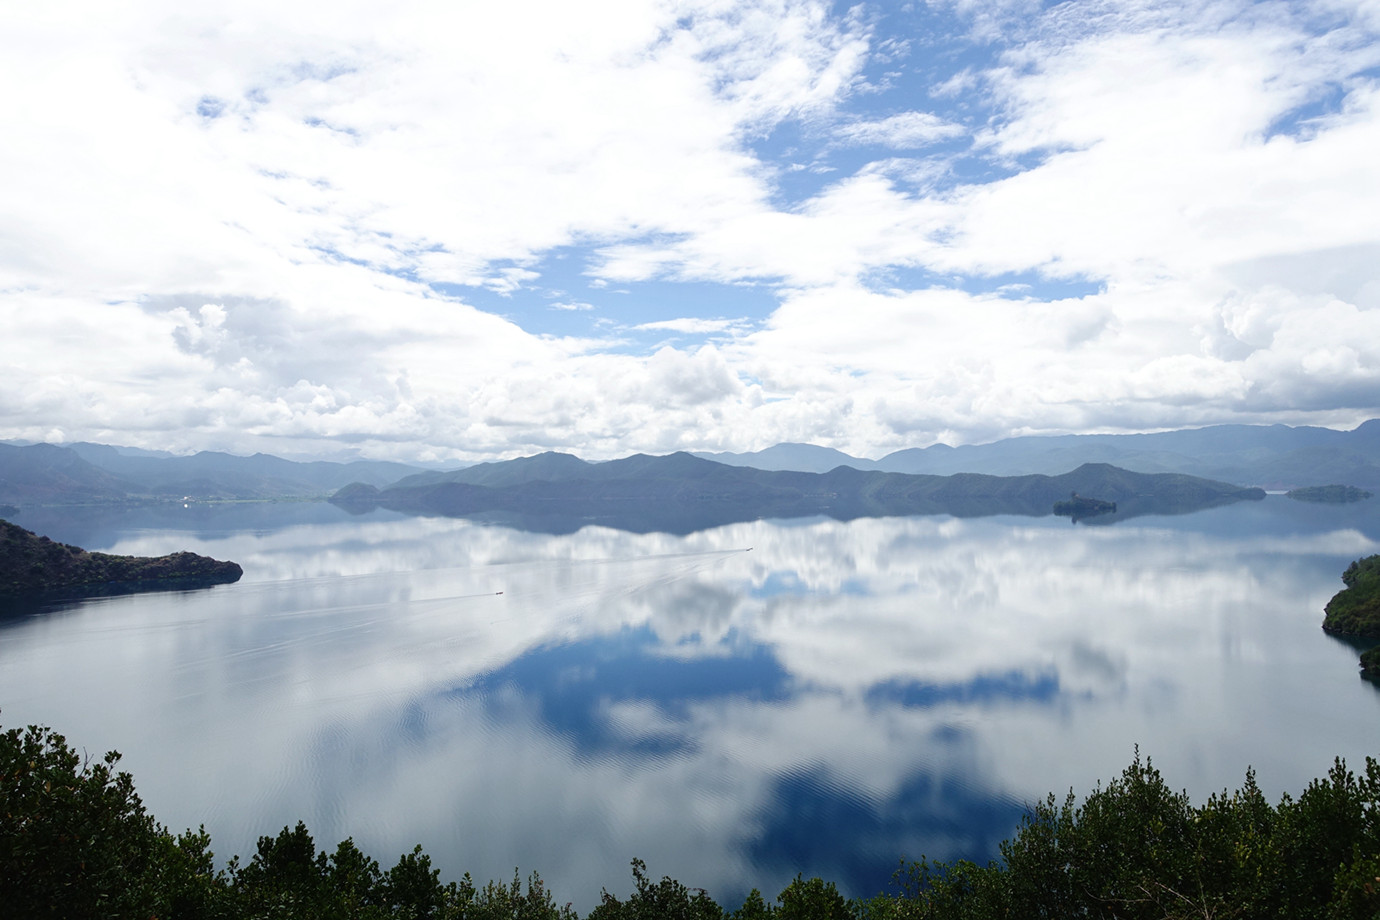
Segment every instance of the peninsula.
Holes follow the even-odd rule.
[[[115,593],[205,586],[236,582],[242,575],[242,568],[234,562],[220,561],[188,552],[181,552],[159,557],[138,557],[89,552],[81,548],[56,542],[4,520],[0,520],[0,596],[37,593],[72,588]]]
[[[1341,576],[1346,587],[1335,595],[1326,605],[1323,629],[1331,634],[1364,638],[1380,638],[1380,555],[1373,555],[1352,562]]]

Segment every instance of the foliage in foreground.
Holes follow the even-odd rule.
[[[1270,805],[1248,771],[1244,785],[1195,807],[1138,754],[1121,775],[1077,804],[1072,792],[1061,804],[1052,796],[1034,807],[993,864],[912,862],[897,872],[897,891],[867,899],[845,899],[832,882],[798,877],[771,903],[755,889],[737,910],[727,912],[705,892],[667,878],[652,882],[641,860],[633,860],[634,890],[625,900],[606,892],[587,920],[927,920],[1007,918],[1292,918],[1328,920],[1380,917],[1380,763],[1369,757],[1359,777],[1340,762],[1298,796]],[[0,733],[0,903],[7,918],[333,918],[439,920],[576,920],[570,905],[559,906],[537,876],[477,887],[469,876],[444,884],[419,846],[386,871],[347,839],[332,852],[319,851],[303,823],[262,838],[249,861],[217,870],[205,830],[174,835],[147,814],[127,773],[116,772],[117,752],[95,762],[79,755],[50,729],[34,726]]]
[[[1151,764],[1137,757],[1121,776],[1077,805],[1071,793],[1061,804],[1052,796],[1029,812],[1014,837],[1001,845],[1001,862],[982,867],[966,861],[950,865],[913,864],[899,875],[903,893],[870,901],[870,916],[906,918],[1304,918],[1376,918],[1380,913],[1380,763],[1367,757],[1365,774],[1357,777],[1339,759],[1324,779],[1314,780],[1297,800],[1286,795],[1277,807],[1268,804],[1249,770],[1241,789],[1214,795],[1201,807],[1193,807],[1185,794],[1172,792]]]

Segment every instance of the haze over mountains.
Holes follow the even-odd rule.
[[[22,445],[0,444],[0,503],[19,505],[107,502],[191,498],[200,500],[261,499],[324,497],[355,480],[383,485],[419,470],[415,467],[393,462],[359,461],[348,463],[291,461],[264,454],[242,457],[216,452],[203,452],[183,457],[148,451],[85,443],[58,446],[49,444]]]
[[[1006,476],[1033,473],[1058,474],[1088,463],[1106,463],[1141,472],[1177,472],[1270,489],[1282,489],[1333,482],[1372,488],[1380,484],[1380,419],[1371,419],[1350,432],[1314,427],[1224,425],[1147,434],[1046,436],[1011,438],[987,444],[956,447],[939,444],[926,448],[897,451],[877,460],[855,458],[836,450],[805,444],[781,444],[755,453],[698,453],[694,455],[722,463],[766,469],[826,472],[841,464],[861,470],[942,475],[966,472]]]

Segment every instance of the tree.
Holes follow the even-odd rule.
[[[128,773],[115,770],[121,755],[113,750],[98,762],[73,750],[62,736],[45,727],[31,726],[0,733],[0,903],[10,918],[83,918],[214,917],[224,908],[222,877],[215,871],[205,830],[173,837],[146,812]]]
[[[606,890],[602,892],[600,904],[592,910],[586,920],[722,920],[723,910],[703,890],[697,889],[693,892],[683,884],[668,877],[655,884],[651,883],[647,876],[645,863],[639,859],[632,859],[632,867],[636,890],[627,901],[621,901]]]
[[[446,917],[458,920],[576,920],[576,915],[569,904],[558,907],[536,872],[529,875],[524,893],[518,871],[515,867],[512,883],[508,885],[491,881],[477,891],[468,873],[458,885],[451,883],[446,892]]]
[[[806,881],[799,874],[778,897],[779,908],[776,912],[777,920],[851,920],[852,916],[848,903],[837,890],[833,882],[825,882],[817,876]]]

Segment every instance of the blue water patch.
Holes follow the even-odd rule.
[[[763,830],[747,847],[755,867],[768,871],[780,867],[809,866],[811,872],[833,881],[853,896],[868,897],[890,889],[893,874],[901,860],[917,860],[924,854],[917,849],[940,839],[949,843],[947,859],[971,858],[985,863],[1019,823],[1025,809],[1015,801],[972,782],[970,776],[918,769],[906,776],[895,794],[872,800],[845,783],[838,782],[823,768],[790,771],[775,777],[756,818]]]
[[[545,727],[570,739],[583,753],[614,752],[662,756],[697,746],[690,733],[675,730],[674,723],[687,723],[691,704],[708,700],[742,698],[757,701],[782,701],[790,696],[790,676],[766,645],[725,644],[727,655],[695,658],[666,657],[654,632],[644,627],[568,644],[534,649],[452,695],[481,698],[488,706],[501,706],[506,694],[516,689],[524,705],[533,705]],[[650,703],[670,725],[653,736],[629,737],[608,723],[604,710],[610,703]]]
[[[934,683],[894,680],[875,685],[866,692],[865,700],[872,706],[897,705],[908,708],[927,708],[949,703],[987,705],[998,702],[1018,702],[1023,701],[1049,703],[1059,695],[1060,685],[1057,672],[1042,672],[1034,675],[1022,670],[1013,670],[998,674],[981,674],[967,681],[947,683]]]

